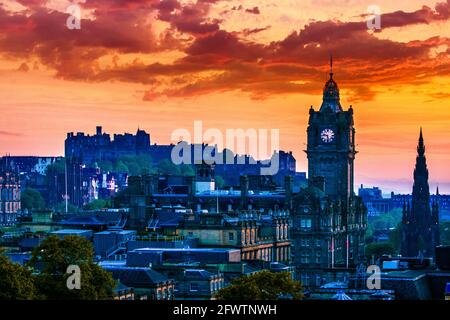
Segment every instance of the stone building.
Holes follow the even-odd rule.
[[[213,147],[206,144],[189,144],[183,141],[176,144],[164,145],[150,144],[150,135],[142,130],[137,130],[136,134],[114,134],[112,139],[110,134],[103,132],[102,127],[98,126],[94,135],[90,135],[83,132],[69,132],[65,141],[65,155],[67,171],[67,181],[68,195],[70,203],[78,207],[85,205],[89,200],[86,191],[90,183],[86,179],[86,171],[96,168],[96,163],[104,161],[114,163],[123,156],[149,156],[152,162],[152,166],[156,168],[164,161],[171,161],[174,148],[190,151],[186,155],[186,165],[196,165],[196,155],[199,150],[202,155],[208,148],[212,149],[214,153],[221,154],[223,161],[215,165],[215,172],[220,176],[227,186],[239,186],[240,175],[259,175],[261,168],[266,166],[261,160],[257,161],[246,155],[232,155],[232,165],[227,162],[228,152],[220,152]],[[278,151],[277,156],[279,163],[279,172],[273,176],[273,181],[279,185],[283,185],[283,180],[286,175],[293,175],[297,183],[303,183],[306,178],[303,172],[296,172],[296,160],[291,152]],[[197,179],[196,182],[198,190],[214,189],[214,180],[204,175],[204,180]]]
[[[364,238],[367,225],[367,210],[360,197],[355,195],[353,189],[354,180],[355,134],[352,107],[345,112],[340,105],[339,89],[330,71],[330,78],[324,87],[323,104],[318,112],[311,108],[308,130],[308,144],[306,152],[308,159],[308,186],[294,193],[294,179],[291,175],[284,176],[282,188],[267,176],[241,175],[237,189],[218,190],[212,188],[197,188],[196,181],[206,182],[210,187],[213,177],[205,166],[199,166],[195,177],[185,177],[176,187],[181,192],[174,192],[174,187],[161,189],[159,185],[161,179],[169,180],[159,175],[145,175],[138,177],[130,177],[128,194],[115,204],[130,207],[128,227],[145,230],[155,225],[155,209],[165,207],[190,209],[189,214],[179,221],[180,225],[177,230],[185,236],[196,236],[199,240],[199,245],[210,246],[231,246],[241,249],[242,260],[289,261],[296,267],[296,278],[301,279],[305,286],[312,287],[331,281],[348,279],[355,271],[357,266],[364,261]]]
[[[110,134],[104,133],[101,126],[96,126],[96,135],[86,135],[82,132],[75,133],[69,132],[65,141],[65,155],[66,159],[79,159],[80,163],[87,165],[102,160],[115,160],[122,156],[141,154],[149,152],[150,148],[150,135],[144,131],[138,129],[135,135],[127,133],[123,134],[114,134],[113,139],[112,140]]]
[[[21,210],[20,185],[19,176],[10,170],[5,170],[2,172],[0,172],[0,226],[6,226],[15,224],[17,217],[18,212]]]
[[[131,267],[112,265],[103,265],[102,267],[107,271],[111,273],[113,278],[129,288],[133,288],[134,299],[139,300],[174,300],[174,281],[166,276],[148,267]]]
[[[330,77],[325,85],[323,93],[323,102],[319,111],[315,111],[312,106],[309,112],[309,125],[307,131],[307,147],[306,152],[308,160],[308,187],[293,195],[291,205],[293,223],[292,230],[293,252],[293,262],[296,268],[297,276],[308,287],[320,286],[330,281],[343,281],[348,280],[358,264],[362,263],[364,259],[365,231],[367,227],[367,210],[360,197],[355,196],[353,189],[354,183],[354,162],[356,153],[355,144],[355,133],[352,106],[345,112],[340,103],[339,88],[333,78],[332,59]]]
[[[268,262],[285,262],[290,261],[290,243],[289,230],[290,224],[289,213],[285,211],[270,212],[264,215],[253,211],[246,211],[230,214],[201,212],[197,213],[189,211],[179,225],[178,229],[179,235],[192,238],[198,238],[198,245],[206,247],[221,247],[236,248],[241,251],[241,260],[246,261],[251,261],[260,260]]]

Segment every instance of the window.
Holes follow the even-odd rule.
[[[315,279],[316,281],[316,286],[320,286],[322,282],[321,276],[320,275],[316,275]]]
[[[301,263],[309,263],[309,252],[305,252],[305,251],[301,253]]]
[[[229,241],[233,241],[234,239],[234,233],[233,232],[229,232],[228,235],[228,237]]]
[[[312,221],[311,219],[301,219],[301,228],[310,229],[311,229]]]
[[[303,285],[309,285],[309,276],[306,274],[302,274],[301,277],[301,281]]]
[[[198,283],[191,283],[190,286],[190,291],[198,291]]]
[[[193,237],[193,232],[188,232],[188,237]]]

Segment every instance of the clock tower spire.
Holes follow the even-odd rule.
[[[330,56],[330,79],[332,79],[333,73],[333,58],[331,54]]]
[[[333,59],[330,55],[330,74],[329,72],[330,78],[326,83],[323,90],[323,101],[320,110],[322,112],[343,112],[340,102],[339,89],[337,84],[333,78],[334,73],[333,72]]]

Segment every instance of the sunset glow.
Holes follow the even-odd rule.
[[[439,184],[440,193],[450,193],[450,55],[450,0],[402,0],[398,1],[328,0],[241,1],[237,0],[85,0],[81,1],[37,0],[5,0],[0,8],[0,153],[15,155],[63,155],[66,132],[81,131],[93,133],[97,124],[109,133],[135,132],[138,127],[150,133],[152,143],[168,144],[172,130],[179,128],[191,129],[195,120],[202,120],[205,126],[224,130],[230,128],[280,129],[280,148],[295,153],[298,171],[308,171],[305,150],[308,110],[312,104],[317,111],[321,103],[323,86],[328,77],[330,53],[334,59],[334,77],[340,88],[342,107],[354,107],[358,155],[355,164],[356,185],[380,186],[384,192],[411,192],[419,128],[423,128],[432,193]],[[82,10],[81,30],[71,30],[66,27],[67,7],[72,3],[78,3]],[[367,29],[366,21],[367,7],[374,4],[381,8],[381,31],[374,32]]]

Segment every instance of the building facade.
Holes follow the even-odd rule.
[[[19,176],[13,172],[9,170],[5,170],[2,172],[0,172],[0,226],[6,226],[15,224],[17,220],[17,214],[21,209],[21,205],[20,194],[21,196]]]
[[[100,162],[110,162],[114,163],[122,157],[129,156],[149,156],[152,162],[152,166],[159,169],[160,163],[171,161],[174,148],[183,151],[183,160],[185,165],[192,165],[196,164],[195,154],[205,154],[206,149],[217,158],[223,157],[222,161],[215,164],[215,172],[227,186],[238,186],[242,175],[259,175],[262,167],[266,166],[263,161],[254,159],[247,155],[235,155],[230,150],[220,152],[216,146],[210,146],[206,144],[192,144],[182,141],[177,144],[164,145],[150,144],[150,135],[141,129],[134,134],[114,134],[113,138],[108,134],[103,132],[102,127],[98,126],[94,135],[86,134],[82,132],[69,132],[65,141],[65,157],[66,161],[68,197],[71,204],[80,207],[89,202],[89,198],[85,191],[89,186],[89,182],[85,181],[84,177],[86,170],[95,169]],[[301,184],[306,178],[304,173],[296,173],[296,160],[291,152],[278,151],[275,158],[279,160],[279,172],[273,176],[273,181],[282,187],[285,175],[293,175],[297,184]],[[214,189],[214,179],[205,176],[203,181],[199,179],[196,180],[198,191],[204,191]],[[229,155],[233,159],[232,163],[227,162]]]
[[[316,111],[311,107],[309,114],[309,125],[307,131],[307,149],[309,186],[293,196],[292,207],[293,227],[292,225],[293,259],[298,277],[306,287],[316,287],[331,281],[345,281],[355,270],[356,266],[364,261],[365,231],[367,227],[367,210],[360,197],[355,196],[353,189],[354,181],[354,162],[356,153],[355,144],[355,133],[352,106],[345,112],[340,103],[339,88],[333,78],[332,59],[330,77],[325,85],[323,93],[323,102],[320,109]]]
[[[241,261],[247,261],[286,262],[290,261],[290,224],[289,213],[284,211],[271,212],[266,215],[259,214],[255,211],[234,213],[235,214],[211,213],[205,212],[196,214],[189,210],[180,224],[178,234],[188,238],[198,238],[198,246],[209,247],[223,247],[236,248],[241,251]]]

